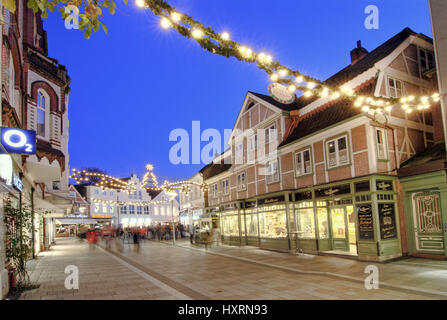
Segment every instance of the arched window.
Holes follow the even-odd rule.
[[[49,107],[48,104],[49,104],[49,100],[47,96],[43,91],[39,90],[37,94],[37,135],[46,138],[48,129],[47,121],[48,115],[47,117]]]

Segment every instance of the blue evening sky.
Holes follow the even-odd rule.
[[[133,172],[142,175],[146,163],[154,164],[156,174],[162,179],[185,179],[197,172],[203,165],[172,165],[169,160],[169,151],[175,142],[169,142],[169,133],[177,127],[191,131],[191,121],[201,121],[201,129],[215,128],[221,131],[232,128],[248,90],[268,94],[269,77],[254,65],[210,54],[199,47],[193,40],[184,38],[172,30],[166,31],[159,27],[159,20],[151,12],[138,9],[131,0],[127,6],[118,0],[118,10],[114,16],[105,13],[104,21],[109,31],[107,35],[101,30],[88,40],[84,40],[82,32],[65,28],[58,12],[51,15],[44,23],[48,36],[49,55],[66,66],[72,80],[69,107],[70,134],[69,147],[71,169],[89,166],[102,168],[110,174],[124,177]],[[168,2],[217,31],[228,31],[233,39],[258,51],[264,50],[288,66],[323,80],[350,63],[349,52],[354,47],[360,38],[364,47],[370,51],[406,27],[432,37],[427,0],[316,0],[310,1],[284,0],[278,1],[256,0],[173,0]],[[364,27],[365,7],[372,4],[380,9],[380,30],[368,30]]]

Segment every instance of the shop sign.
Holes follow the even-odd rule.
[[[363,240],[374,240],[374,228],[373,224],[372,205],[370,204],[360,204],[355,207],[357,207],[357,211],[359,231],[359,238]]]
[[[393,183],[392,181],[384,180],[378,180],[377,179],[376,184],[377,191],[393,191]]]
[[[381,238],[382,240],[391,239],[397,238],[397,233],[395,213],[395,207],[393,203],[379,203],[378,205],[380,228]]]
[[[238,209],[239,205],[238,207],[238,203],[231,203],[229,204],[225,204],[222,206],[222,210],[233,210]]]
[[[290,104],[294,102],[296,97],[294,93],[289,91],[287,87],[281,84],[277,83],[273,83],[269,85],[268,90],[273,99],[274,99],[279,102],[285,104]]]
[[[247,201],[244,203],[244,207],[247,208],[252,208],[256,207],[257,202],[256,201],[256,200],[252,201]]]
[[[32,130],[27,130],[15,128],[0,127],[0,142],[4,147],[7,152],[17,154],[36,154],[36,132]]]
[[[329,197],[338,195],[347,194],[351,193],[350,185],[349,184],[345,184],[345,185],[334,186],[329,188],[317,189],[315,192],[315,196],[319,198],[324,197]]]
[[[280,196],[272,197],[261,199],[258,200],[258,205],[265,205],[274,203],[283,202],[285,201],[285,199],[284,195],[282,195]]]
[[[22,180],[21,179],[18,175],[14,173],[12,177],[12,183],[13,187],[19,191],[20,192],[22,192],[23,188]]]

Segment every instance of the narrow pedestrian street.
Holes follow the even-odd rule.
[[[113,244],[107,251],[105,242],[100,242],[95,249],[90,249],[86,241],[72,239],[58,239],[56,245],[46,252],[40,254],[37,260],[30,262],[31,277],[40,287],[22,294],[21,299],[80,299],[84,300],[101,299],[200,299],[204,300],[213,299],[370,299],[447,299],[447,273],[444,261],[408,259],[384,264],[377,264],[379,271],[379,290],[366,290],[362,280],[368,275],[363,273],[366,263],[345,259],[323,256],[302,255],[296,256],[249,247],[237,247],[223,246],[206,248],[201,246],[192,246],[186,241],[178,241],[176,247],[169,242],[143,241],[137,253],[132,244],[125,244],[122,252],[117,252]],[[79,267],[79,290],[66,290],[63,284],[67,275],[63,272],[68,264]]]

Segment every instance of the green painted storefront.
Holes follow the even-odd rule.
[[[401,178],[400,180],[404,199],[404,206],[407,236],[408,252],[410,255],[431,256],[447,257],[447,176],[444,170]]]
[[[218,214],[222,243],[234,245],[250,245],[268,249],[284,251],[295,250],[316,254],[336,254],[355,257],[361,260],[383,261],[402,256],[395,180],[396,176],[372,175],[365,177],[293,191],[285,191],[245,200],[223,204],[213,211]]]

